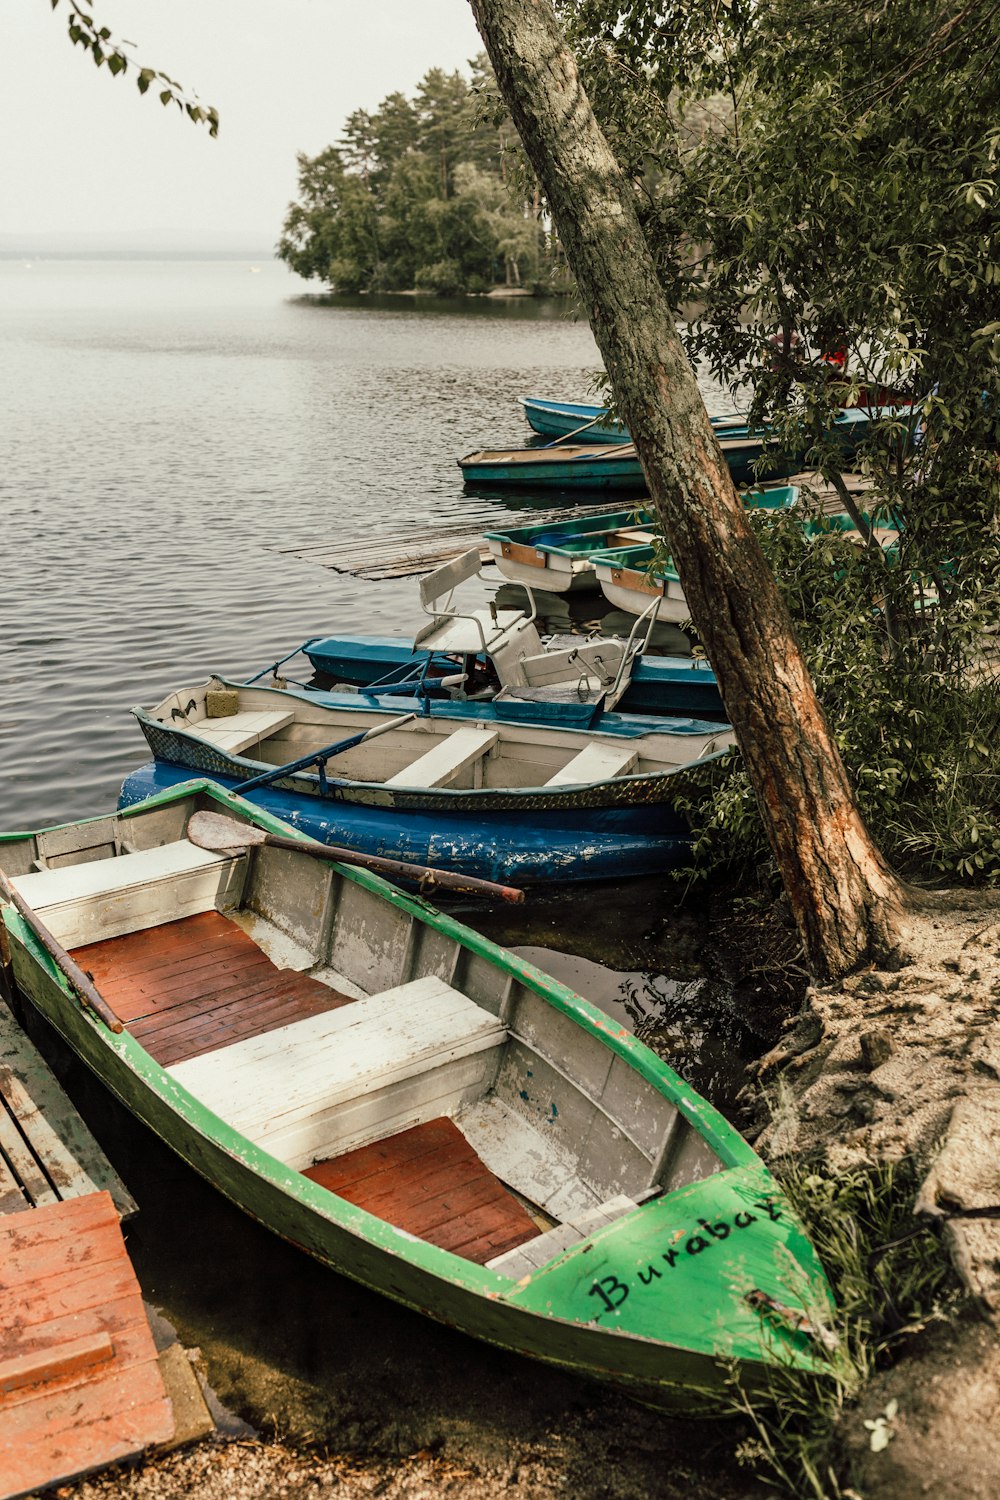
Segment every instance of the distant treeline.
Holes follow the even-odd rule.
[[[419,84],[412,99],[399,92],[389,95],[373,114],[359,109],[347,118],[339,141],[314,157],[299,156],[299,197],[288,209],[277,254],[300,275],[321,280],[341,292],[419,290],[443,295],[487,291],[499,284],[539,292],[566,291],[569,281],[558,242],[545,221],[540,190],[525,162],[516,134],[497,101],[494,79],[484,56],[472,62],[472,79],[432,68]]]

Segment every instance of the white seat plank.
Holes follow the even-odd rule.
[[[148,926],[239,902],[245,870],[245,859],[205,851],[183,839],[169,844],[83,864],[63,866],[13,877],[13,883],[61,943],[68,948],[140,930]]]
[[[448,736],[407,766],[386,780],[385,786],[425,787],[444,786],[455,781],[469,765],[485,756],[498,740],[498,730],[465,727]]]
[[[587,746],[558,771],[545,785],[550,786],[585,784],[614,778],[632,770],[638,761],[638,751],[629,743],[612,745],[594,742]]]
[[[293,710],[276,710],[272,711],[246,711],[218,718],[206,718],[197,722],[196,731],[199,737],[232,754],[237,754],[290,724],[294,718]]]
[[[351,1149],[362,1139],[375,1139],[395,1127],[396,1095],[403,1095],[409,1115],[446,1113],[451,1065],[499,1047],[506,1039],[506,1029],[496,1017],[436,977],[428,976],[328,1012],[305,1019],[174,1065],[168,1071],[208,1108],[258,1144],[296,1165]],[[465,1088],[470,1070],[460,1070],[459,1089]]]

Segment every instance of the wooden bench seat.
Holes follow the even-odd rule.
[[[246,711],[217,718],[205,718],[197,722],[196,729],[198,736],[220,749],[232,754],[238,754],[255,745],[290,724],[294,718],[293,710],[275,710],[271,711]]]
[[[464,1103],[479,1096],[490,1084],[507,1030],[495,1017],[438,978],[428,976],[173,1066],[168,1071],[202,1103],[250,1139],[290,1165],[300,1169],[434,1118],[451,1115]]]
[[[631,771],[638,761],[638,752],[630,742],[625,741],[619,744],[592,743],[575,756],[546,782],[546,786],[556,786],[584,784],[610,779]]]
[[[497,729],[463,727],[436,744],[422,755],[386,780],[385,786],[418,787],[446,786],[454,782],[472,763],[483,758],[499,740]]]
[[[239,902],[245,875],[245,859],[205,851],[185,840],[79,865],[48,869],[14,877],[17,890],[67,949],[142,929],[162,922],[168,912],[171,920]]]

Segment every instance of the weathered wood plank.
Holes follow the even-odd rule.
[[[120,1217],[127,1218],[138,1212],[136,1203],[45,1062],[6,1006],[0,1004],[0,1095],[41,1170],[59,1198],[69,1199],[103,1190],[109,1192]]]
[[[0,1321],[0,1495],[11,1496],[45,1488],[93,1468],[130,1456],[173,1436],[173,1415],[159,1375],[156,1353],[135,1275],[130,1266],[110,1195],[102,1192],[0,1219],[0,1262],[8,1290],[16,1282],[18,1316]],[[94,1297],[94,1271],[109,1283],[104,1299]]]

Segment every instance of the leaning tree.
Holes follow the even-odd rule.
[[[812,971],[828,978],[899,950],[908,899],[866,829],[779,593],[729,474],[640,225],[634,196],[594,116],[575,61],[549,0],[469,0],[502,93],[548,201],[609,376],[616,404],[632,435],[695,622],[719,681]]]

